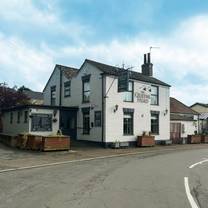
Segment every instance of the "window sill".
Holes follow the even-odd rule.
[[[153,106],[159,106],[159,104],[150,104]]]
[[[130,103],[134,103],[134,101],[122,101],[125,102]]]
[[[151,135],[156,136],[161,135],[158,133],[151,133]]]
[[[134,136],[134,134],[123,134],[123,136]]]

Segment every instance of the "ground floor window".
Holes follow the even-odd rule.
[[[95,127],[101,127],[101,122],[102,124],[101,119],[101,111],[95,111],[94,117],[94,121]]]
[[[123,123],[123,134],[126,135],[133,135],[133,113],[131,112],[124,112]]]
[[[52,115],[50,114],[32,114],[31,121],[31,131],[52,131]]]
[[[83,111],[83,134],[90,134],[90,112],[88,111]]]
[[[159,134],[159,112],[151,112],[151,133],[154,134]]]

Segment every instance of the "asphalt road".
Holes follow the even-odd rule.
[[[204,208],[208,208],[208,162],[204,159],[208,157],[208,149],[197,149],[199,150],[176,151],[167,153],[146,153],[142,155],[138,155],[112,158],[66,164],[52,167],[37,168],[33,169],[0,173],[0,208],[118,208],[189,208],[191,207],[185,187],[184,182],[184,177],[187,177],[191,195],[196,203],[196,207]],[[197,164],[193,168],[189,168],[189,165],[205,160],[203,164]]]

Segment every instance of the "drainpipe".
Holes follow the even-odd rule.
[[[63,72],[60,66],[60,85],[59,90],[60,88],[59,95],[59,106],[62,106],[62,82]]]
[[[105,79],[104,74],[100,75],[102,76],[102,144],[104,147],[104,143],[105,129],[105,125],[104,127],[105,123],[105,101],[104,94],[105,96],[104,88],[105,90],[104,85],[104,77]]]

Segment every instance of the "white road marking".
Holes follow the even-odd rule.
[[[208,162],[208,159],[205,159],[201,161],[193,164],[190,166],[188,167],[191,169],[198,165],[202,164],[206,162]]]
[[[194,199],[190,191],[188,179],[188,177],[184,177],[184,183],[187,197],[192,208],[199,208],[195,201],[194,200]]]

